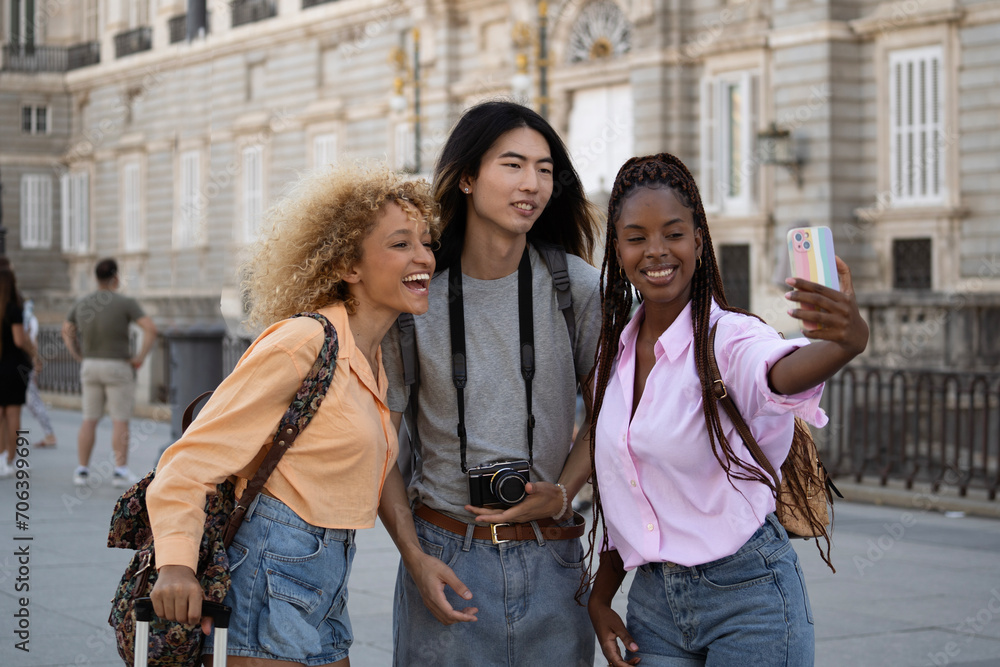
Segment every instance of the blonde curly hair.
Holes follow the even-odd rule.
[[[379,163],[327,166],[305,176],[267,212],[264,228],[242,266],[244,303],[249,305],[247,323],[252,326],[266,326],[299,312],[315,310],[337,301],[343,302],[351,314],[357,306],[342,278],[361,258],[361,244],[372,231],[384,207],[392,201],[402,206],[412,219],[422,218],[429,226],[432,236],[436,241],[440,230],[438,207],[425,180],[410,180]]]

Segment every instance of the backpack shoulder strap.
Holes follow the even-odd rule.
[[[556,290],[557,304],[565,319],[572,346],[576,340],[576,332],[575,315],[572,300],[571,284],[568,269],[568,261],[565,249],[550,243],[532,241],[536,249],[541,255],[552,278]]]

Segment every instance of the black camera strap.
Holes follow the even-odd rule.
[[[460,256],[449,269],[449,310],[452,356],[453,383],[456,389],[458,414],[457,434],[459,439],[462,471],[467,474],[467,434],[465,423],[464,389],[467,383],[467,367],[461,261]],[[535,421],[532,410],[532,396],[531,389],[535,368],[533,326],[532,275],[527,244],[518,267],[518,295],[521,371],[525,384],[527,411],[527,438],[529,467],[533,462],[533,430]]]

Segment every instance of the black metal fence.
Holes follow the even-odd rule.
[[[62,72],[67,70],[67,50],[63,47],[43,46],[12,44],[6,44],[2,46],[3,60],[3,70],[8,71],[32,73],[43,72]]]
[[[965,497],[970,489],[984,490],[990,500],[996,500],[1000,478],[1000,374],[959,372],[917,371],[851,366],[827,383],[823,402],[830,418],[830,425],[814,433],[826,466],[835,477],[851,477],[857,482],[874,478],[884,485],[891,479],[903,481],[909,489],[916,483],[929,483],[934,493],[949,486]]]
[[[96,64],[100,62],[100,44],[98,41],[82,42],[67,48],[67,69],[72,70],[83,67]]]
[[[118,33],[114,36],[114,40],[116,53],[116,58],[121,58],[136,53],[152,49],[152,28],[149,26],[143,26]]]
[[[236,27],[274,17],[277,13],[277,4],[272,0],[233,0],[231,5],[232,9],[232,27]]]
[[[43,360],[42,372],[37,379],[40,390],[61,394],[77,394],[81,393],[80,378],[80,364],[71,356],[62,339],[60,326],[42,326],[39,331],[38,340],[39,350]],[[169,349],[166,338],[160,335],[155,343],[152,358],[159,361],[160,365],[153,373],[155,385],[151,394],[160,402],[169,403],[171,380],[170,374]],[[252,342],[252,339],[226,335],[222,341],[222,377],[228,376],[242,355]],[[133,339],[132,344],[133,349],[137,349],[137,340]]]

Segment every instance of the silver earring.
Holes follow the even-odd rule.
[[[470,192],[469,188],[465,187],[463,191],[467,194]]]

